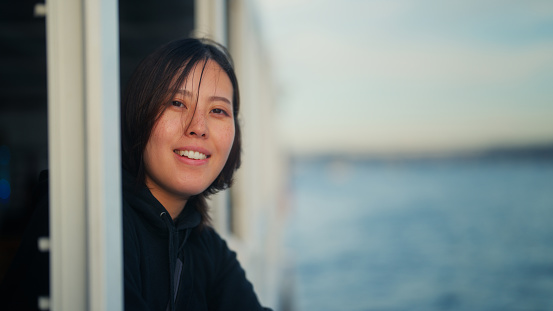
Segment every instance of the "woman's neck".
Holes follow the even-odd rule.
[[[154,185],[147,183],[147,186],[154,197],[160,202],[170,215],[172,219],[176,219],[180,214],[184,208],[188,200],[188,198],[179,197],[169,193],[160,189]]]
[[[177,218],[183,210],[186,204],[187,200],[168,200],[161,198],[161,199],[154,194],[154,196],[165,208],[173,220]]]

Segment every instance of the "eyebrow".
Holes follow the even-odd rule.
[[[221,101],[226,103],[230,105],[231,105],[231,104],[230,100],[225,97],[221,96],[211,96],[209,97],[210,101]]]
[[[182,94],[183,96],[192,97],[192,93],[191,92],[187,90],[179,89],[180,90],[176,90],[177,95],[178,94]]]
[[[209,99],[211,101],[221,101],[226,103],[230,105],[232,105],[231,101],[227,98],[223,96],[219,96],[213,95],[215,96],[210,96]],[[180,94],[184,95],[182,96],[192,97],[192,93],[191,92],[187,90],[180,89],[176,91],[176,93]]]

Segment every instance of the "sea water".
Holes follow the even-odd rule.
[[[461,311],[496,310],[553,311],[553,161],[508,160],[504,161],[453,160],[415,161],[345,161],[333,159],[305,159],[293,162],[291,178],[292,197],[290,218],[286,232],[286,244],[293,269],[294,306],[296,311],[353,310],[457,310]]]

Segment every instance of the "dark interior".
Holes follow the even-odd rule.
[[[47,115],[46,29],[45,17],[34,16],[35,4],[39,1],[19,0],[4,3],[3,8],[0,12],[0,280],[1,280],[15,253],[33,208],[30,203],[33,195],[33,189],[40,171],[48,168]],[[162,44],[177,38],[189,36],[194,26],[194,0],[189,0],[119,0],[120,64],[121,92],[135,67],[142,58]]]

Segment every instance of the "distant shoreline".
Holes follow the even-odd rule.
[[[297,154],[292,154],[290,158],[294,161],[314,160],[321,161],[345,160],[352,161],[382,161],[386,162],[419,161],[451,160],[468,161],[482,161],[487,160],[491,161],[510,160],[552,161],[553,161],[553,143],[540,145],[500,147],[477,150],[453,152],[444,152],[412,153],[396,154],[392,153],[388,154],[376,154],[364,153],[350,154],[342,152],[328,152]]]

